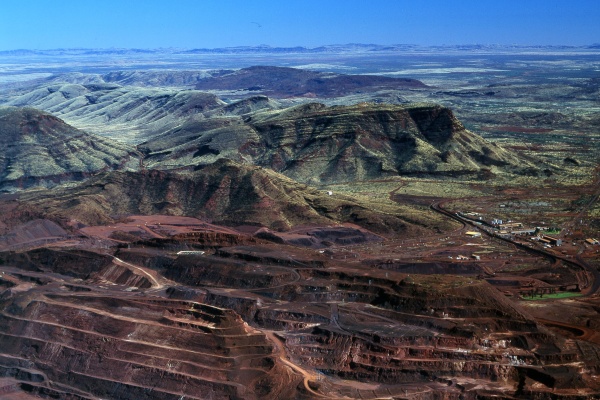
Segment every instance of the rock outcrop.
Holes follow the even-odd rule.
[[[270,167],[294,179],[304,182],[332,182],[365,180],[394,175],[456,175],[477,173],[485,169],[518,171],[526,166],[534,167],[513,154],[465,129],[449,109],[438,105],[423,105],[401,106],[365,104],[340,107],[326,107],[315,103],[277,112],[258,113],[250,122],[262,140],[254,147],[248,146],[246,152],[254,157],[255,163]]]

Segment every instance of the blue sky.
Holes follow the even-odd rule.
[[[580,45],[600,43],[600,0],[378,0],[302,0],[218,0],[0,0],[0,50],[70,48],[157,48],[162,47],[207,48],[257,45],[314,47],[327,44],[361,43],[394,44],[405,43],[427,45],[458,44],[531,44]]]

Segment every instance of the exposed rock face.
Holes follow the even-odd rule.
[[[236,102],[234,102],[222,108],[222,112],[227,114],[240,115],[248,114],[256,111],[273,110],[281,108],[279,104],[275,101],[265,96],[258,95],[256,96],[252,96]]]
[[[413,88],[423,88],[427,86],[415,79],[397,78],[363,75],[345,75],[312,71],[293,68],[266,66],[254,66],[219,76],[210,77],[198,82],[195,89],[202,90],[218,89],[223,90],[233,90],[240,89],[259,92],[275,97],[296,97],[300,96],[317,97],[331,97],[351,94],[358,90],[365,91],[374,91],[384,89]]]
[[[235,312],[193,302],[152,298],[113,299],[98,293],[83,294],[79,296],[47,294],[40,293],[35,297],[18,296],[10,302],[0,301],[4,313],[0,317],[0,340],[3,344],[0,359],[3,376],[28,382],[21,388],[33,393],[42,392],[52,398],[86,399],[93,398],[140,398],[161,400],[192,399],[272,399],[293,397],[295,377],[289,375],[283,365],[275,356],[273,347],[265,335],[249,327]],[[54,388],[48,382],[58,382]]]
[[[62,228],[52,221],[41,219],[35,219],[16,227],[5,234],[0,236],[0,249],[4,250],[13,246],[32,244],[40,244],[46,242],[52,238],[56,238],[59,239],[67,236],[67,232]]]
[[[111,257],[90,251],[81,250],[69,251],[63,251],[55,249],[40,248],[25,252],[15,252],[5,253],[3,258],[9,262],[19,265],[21,269],[49,274],[54,273],[58,273],[73,277],[84,279],[89,277],[93,273],[111,264]]]
[[[0,107],[0,190],[11,190],[39,185],[48,187],[64,181],[81,180],[97,172],[119,168],[129,161],[136,165],[138,160],[133,148],[107,139],[88,134],[72,127],[60,119],[41,111],[29,108]]]
[[[64,190],[59,197],[55,193],[37,194],[22,198],[49,215],[66,219],[75,219],[87,224],[111,223],[113,215],[142,214],[146,215],[159,214],[193,216],[225,225],[248,225],[264,226],[276,230],[286,230],[293,226],[305,224],[328,224],[334,222],[352,222],[376,232],[400,232],[406,229],[422,229],[403,219],[401,209],[381,209],[371,204],[363,204],[353,198],[341,196],[332,196],[301,184],[272,171],[258,167],[241,165],[227,160],[222,160],[186,175],[158,171],[116,172],[99,175],[76,187]],[[412,213],[410,221],[419,221],[421,217]],[[421,221],[425,226],[428,219],[424,216]]]
[[[221,158],[227,158],[239,162],[252,163],[252,159],[240,153],[240,148],[244,148],[250,143],[258,143],[260,139],[255,130],[250,126],[246,124],[238,117],[226,116],[216,116],[209,119],[190,119],[179,126],[160,135],[154,139],[141,144],[137,147],[145,154],[144,162],[147,168],[166,169],[184,168],[197,165],[206,165],[214,162]]]
[[[137,146],[146,156],[145,164],[149,168],[171,169],[200,164],[209,164],[221,158],[226,158],[240,162],[252,163],[251,159],[240,152],[240,148],[246,147],[250,144],[260,142],[260,138],[252,126],[244,122],[248,120],[248,115],[260,111],[271,111],[281,107],[278,103],[264,96],[254,96],[208,111],[201,116],[190,118],[180,124],[175,128],[166,131],[154,138]]]

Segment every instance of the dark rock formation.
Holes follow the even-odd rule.
[[[335,182],[374,179],[383,176],[409,174],[439,174],[452,175],[478,172],[484,168],[496,167],[500,170],[518,170],[525,163],[515,155],[466,130],[449,109],[434,105],[397,106],[364,104],[345,107],[325,107],[314,104],[301,106],[273,113],[262,113],[255,115],[251,123],[261,138],[261,143],[254,147],[248,147],[247,153],[255,152],[255,163],[268,166],[294,179],[305,182]]]

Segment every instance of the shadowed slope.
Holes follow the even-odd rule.
[[[66,219],[73,219],[88,224],[111,223],[113,215],[140,214],[149,215],[156,214],[194,216],[220,224],[265,226],[277,230],[285,230],[298,225],[352,222],[379,233],[387,233],[421,229],[439,221],[434,222],[428,212],[419,212],[388,204],[366,204],[347,196],[329,196],[325,193],[298,183],[270,170],[258,167],[241,165],[227,160],[221,160],[187,175],[156,171],[128,172],[116,172],[99,175],[78,186],[57,192],[24,196],[23,201],[38,208],[42,213]]]

